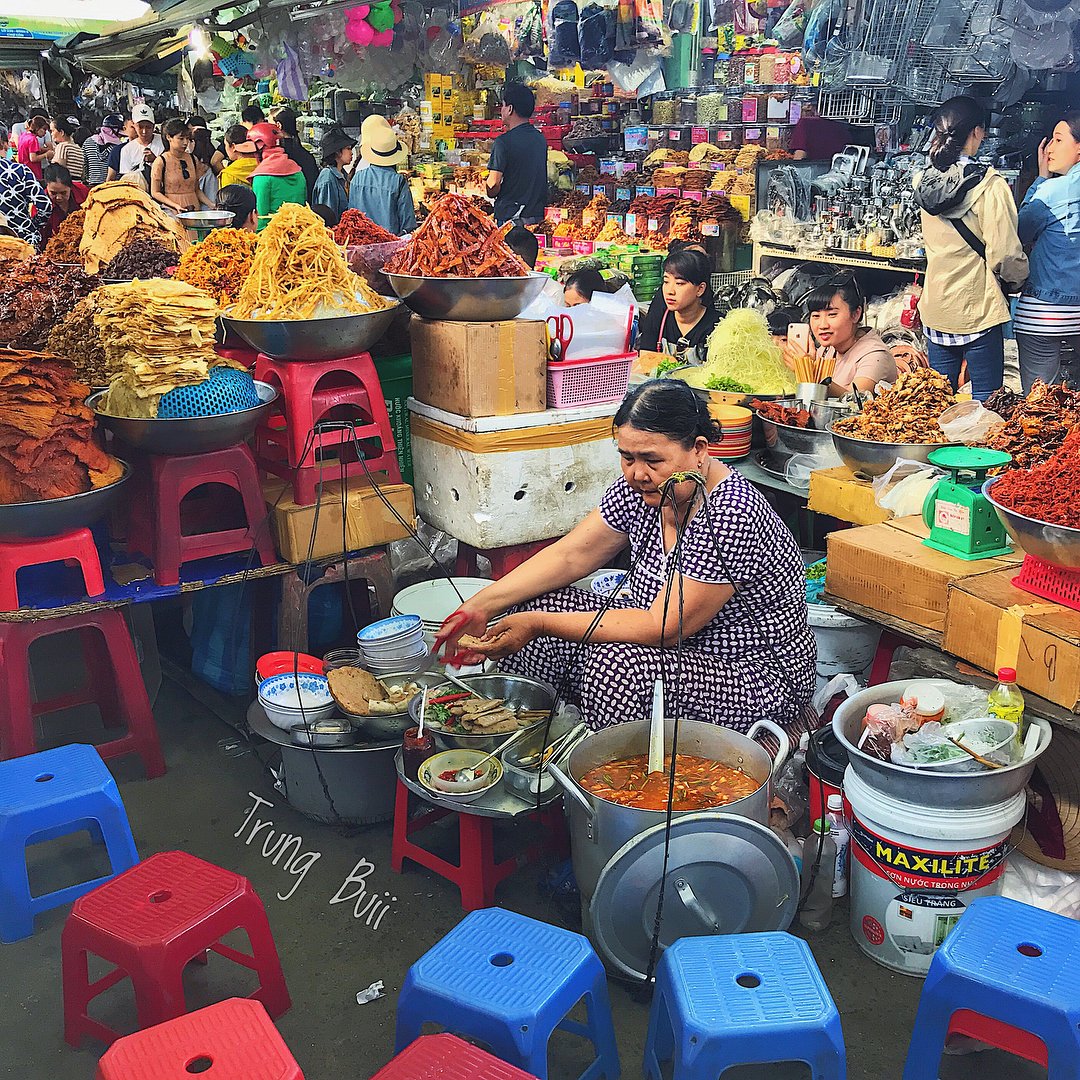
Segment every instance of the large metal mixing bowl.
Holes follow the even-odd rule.
[[[759,415],[766,447],[775,458],[785,460],[796,454],[807,454],[819,456],[825,451],[833,449],[833,440],[831,432],[782,424]]]
[[[101,520],[108,512],[118,496],[122,486],[130,476],[130,467],[122,462],[124,472],[120,479],[110,485],[67,497],[39,501],[0,505],[0,541],[22,540],[52,536],[78,528],[90,526]]]
[[[226,328],[235,332],[253,348],[271,358],[284,361],[321,361],[345,358],[367,352],[386,332],[401,306],[397,301],[387,307],[373,312],[318,319],[276,320],[236,319],[225,313],[221,319]]]
[[[834,424],[828,426],[837,452],[849,470],[859,478],[872,478],[884,475],[899,458],[929,463],[929,453],[943,446],[957,444],[951,443],[888,443],[862,439],[838,433],[833,430]]]
[[[384,272],[395,292],[419,317],[435,320],[489,322],[513,320],[539,295],[547,278],[544,274],[535,272],[523,277],[425,277]]]
[[[1006,530],[1019,547],[1026,553],[1056,566],[1068,569],[1080,569],[1080,529],[1053,524],[1028,517],[997,502],[993,496],[992,488],[1000,477],[986,479],[982,489],[983,494],[993,506]]]
[[[701,366],[688,365],[668,371],[663,377],[674,379],[688,384],[700,398],[713,405],[733,405],[749,407],[752,400],[770,401],[786,400],[785,395],[747,393],[712,390],[698,384],[706,377]]]
[[[260,401],[259,405],[249,409],[209,416],[185,418],[153,419],[116,417],[100,410],[99,405],[105,392],[96,393],[87,399],[87,405],[94,411],[102,425],[111,430],[116,437],[131,446],[148,453],[167,455],[179,455],[203,453],[224,449],[246,441],[254,432],[258,424],[270,410],[279,393],[269,384],[256,381],[255,385]]]

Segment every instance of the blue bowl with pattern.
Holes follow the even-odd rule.
[[[258,698],[270,722],[283,730],[289,730],[296,725],[330,718],[335,714],[337,707],[330,692],[327,676],[301,672],[298,677],[294,673],[286,672],[262,680],[259,685]]]

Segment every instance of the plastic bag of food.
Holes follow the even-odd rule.
[[[996,413],[988,409],[978,400],[958,402],[944,411],[939,418],[939,424],[949,441],[973,445],[984,444],[991,428],[995,425],[1003,423],[1003,418]]]
[[[950,762],[967,769],[974,760],[952,741],[956,736],[949,731],[951,725],[934,722],[924,723],[917,731],[905,734],[900,742],[894,742],[891,759],[895,764],[911,766],[925,766]],[[997,740],[993,738],[984,738],[976,725],[965,733],[964,745],[972,752],[1000,764],[1012,763],[1015,740],[1010,739],[1004,748],[1000,748]]]
[[[549,37],[550,47],[548,62],[550,67],[572,67],[580,58],[579,25],[579,9],[574,0],[560,0],[551,7],[550,14],[551,29]]]
[[[900,457],[893,466],[883,475],[874,479],[872,485],[875,501],[880,508],[890,511],[896,518],[922,514],[927,494],[946,473],[926,463]]]
[[[832,443],[823,446],[814,454],[795,454],[790,457],[785,468],[786,481],[793,486],[805,491],[809,490],[811,472],[843,466],[843,462]]]
[[[950,722],[981,717],[987,715],[987,692],[978,687],[964,684],[951,684],[940,688],[945,702],[945,719]]]

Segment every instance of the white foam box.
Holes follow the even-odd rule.
[[[605,490],[619,475],[618,459],[613,445],[611,423],[619,402],[507,416],[465,417],[410,399],[416,513],[434,527],[481,551],[564,536],[597,506]]]

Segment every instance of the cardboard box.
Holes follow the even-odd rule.
[[[1012,586],[1011,580],[1017,571],[1010,569],[955,582],[949,589],[943,649],[992,674],[1002,667],[1014,667],[1020,687],[1074,712],[1080,709],[1080,612],[1048,601]]]
[[[371,486],[359,480],[350,480],[347,487],[346,541],[348,550],[355,551],[386,544],[409,535]],[[278,551],[285,561],[299,564],[308,558],[316,506],[297,506],[292,499],[291,487],[275,477],[263,482],[263,494],[271,508],[270,515]],[[342,552],[342,497],[340,480],[327,481],[324,485],[312,558],[328,557]],[[380,490],[402,518],[415,527],[413,489],[406,484],[382,484]]]
[[[1000,557],[968,562],[929,548],[921,542],[929,534],[920,517],[908,517],[892,522],[833,532],[827,537],[827,566],[826,591],[839,597],[934,631],[942,631],[945,625],[949,586],[952,582],[1005,569],[1016,564],[1016,558]]]
[[[519,320],[487,323],[430,321],[413,316],[411,323],[413,366],[413,395],[419,400],[460,415],[477,417],[539,412],[547,408],[546,374],[547,370],[546,325],[542,322]]]
[[[872,525],[889,521],[891,514],[876,504],[872,487],[869,481],[859,480],[844,465],[830,469],[816,470],[811,473],[808,503],[809,510],[858,525]]]

